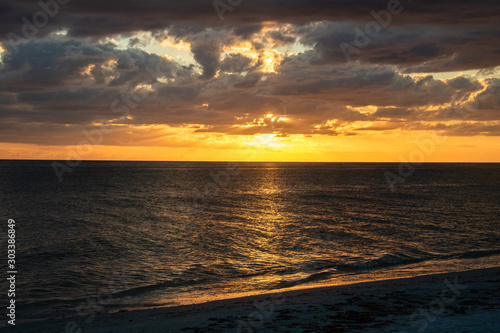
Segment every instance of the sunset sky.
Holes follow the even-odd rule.
[[[73,0],[3,0],[0,5],[0,159],[21,159],[269,161],[400,161],[413,158],[425,162],[478,161],[500,161],[500,3],[496,1],[392,1],[350,0],[335,1],[219,0],[166,1],[154,0],[131,1]]]

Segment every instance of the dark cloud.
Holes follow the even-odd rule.
[[[222,22],[210,1],[195,0],[182,2],[157,0],[108,2],[104,5],[99,1],[86,1],[71,1],[65,5],[58,5],[57,14],[52,17],[47,16],[47,24],[35,29],[34,37],[41,37],[53,31],[68,29],[68,35],[75,37],[99,37],[117,34],[127,35],[139,31],[150,31],[158,40],[168,35],[177,39],[181,38],[190,42],[193,55],[203,70],[202,78],[209,79],[215,76],[220,65],[221,46],[237,39],[251,39],[252,35],[261,31],[265,22],[289,23],[294,26],[266,32],[268,38],[273,39],[274,47],[290,44],[296,40],[315,49],[312,64],[340,64],[352,59],[367,63],[399,65],[405,73],[451,71],[489,68],[500,65],[497,56],[500,51],[500,30],[495,13],[500,13],[500,4],[496,1],[401,1],[402,12],[390,14],[388,4],[396,1],[380,2],[365,0],[327,2],[321,1],[292,1],[285,5],[280,1],[245,1],[239,6],[225,13]],[[44,11],[36,2],[7,0],[3,7],[4,15],[0,35],[0,40],[21,40],[26,23]],[[138,45],[139,40],[131,38],[130,45]],[[46,7],[55,12],[56,7]],[[57,0],[48,0],[53,4]]]
[[[210,79],[215,76],[220,65],[220,54],[221,50],[219,42],[215,40],[198,40],[193,42],[191,50],[195,59],[203,68],[203,75],[200,77],[203,79]]]
[[[178,1],[169,0],[113,1],[88,0],[84,1],[59,1],[64,4],[49,7],[49,11],[57,14],[50,18],[50,25],[42,29],[41,33],[68,27],[71,36],[94,36],[139,31],[150,31],[163,29],[174,23],[193,23],[206,26],[219,26],[228,24],[257,27],[263,22],[297,23],[301,24],[313,21],[365,21],[373,19],[371,12],[385,10],[389,1],[357,0],[342,0],[333,2],[320,0],[299,0],[286,2],[275,0],[264,0],[244,1],[230,11],[225,11],[222,22],[215,9],[212,1],[200,0]],[[431,24],[440,25],[485,24],[498,22],[491,13],[498,13],[499,7],[498,1],[433,1],[429,0],[411,1],[402,1],[403,12],[392,17],[391,23],[397,25]],[[7,0],[2,2],[3,19],[0,35],[6,36],[10,32],[21,31],[23,24],[22,17],[32,18],[41,9],[36,1],[26,0]],[[45,1],[54,4],[56,0]],[[245,28],[239,31],[245,35]]]
[[[290,34],[292,33],[288,31],[278,30],[273,30],[271,31],[266,35],[274,41],[272,47],[284,46],[282,45],[292,44],[296,41],[296,37]]]
[[[252,59],[249,58],[240,54],[231,54],[227,56],[226,57],[221,63],[220,69],[225,72],[236,73],[240,73],[246,71],[251,68],[248,66],[252,63]]]
[[[399,65],[406,73],[425,72],[438,72],[489,68],[500,65],[497,55],[500,51],[500,27],[496,25],[483,25],[471,27],[457,27],[453,29],[444,26],[420,25],[412,27],[406,27],[390,26],[373,35],[369,34],[364,25],[356,22],[348,23],[325,22],[318,24],[312,24],[298,28],[296,32],[301,42],[314,48],[314,55],[311,59],[312,64],[340,64],[352,61],[359,61],[365,63]]]
[[[259,82],[262,78],[262,74],[254,73],[250,73],[252,74],[247,75],[244,77],[237,77],[233,87],[237,89],[247,89],[255,87]]]
[[[413,111],[406,108],[394,107],[396,108],[378,108],[376,112],[373,115],[374,117],[379,118],[400,119],[405,119],[409,117],[413,112]]]
[[[297,59],[288,59],[280,68],[281,74],[268,80],[268,94],[275,96],[316,99],[333,101],[346,105],[359,106],[376,105],[381,107],[388,106],[410,107],[432,105],[445,103],[457,98],[461,98],[482,88],[481,84],[477,81],[464,78],[449,82],[434,79],[431,75],[413,78],[407,75],[399,74],[393,67],[373,66],[351,66],[337,67],[325,72],[326,65],[321,66],[317,71],[310,71],[306,61],[301,61]],[[464,83],[458,84],[460,80],[468,81],[468,84]]]
[[[114,1],[74,0],[55,6],[57,0],[43,0],[55,14],[37,27],[26,23],[45,19],[36,0],[5,0],[0,6],[2,17],[0,36],[4,50],[0,67],[0,141],[30,143],[69,144],[65,138],[78,132],[77,126],[90,129],[103,120],[111,121],[116,125],[144,125],[197,126],[195,131],[250,135],[255,133],[353,135],[363,131],[384,131],[393,129],[445,131],[451,135],[499,135],[500,103],[494,80],[481,80],[462,75],[448,80],[440,80],[426,73],[478,69],[482,75],[499,76],[494,67],[499,66],[500,42],[499,1],[401,1],[403,12],[387,16],[387,2],[367,0],[307,1],[248,0],[224,14],[221,22],[211,0],[182,1],[134,0]],[[186,67],[166,56],[143,50],[152,42],[167,40],[188,43],[195,62]],[[296,48],[301,50],[273,60],[265,52]],[[158,144],[159,132],[152,131],[137,141]],[[129,37],[128,46],[120,47],[105,37]],[[247,42],[251,49],[239,53],[230,47]],[[116,134],[109,141],[117,144],[134,144]],[[276,117],[264,118],[267,113],[289,119],[279,125]],[[466,117],[460,112],[467,103],[474,103]],[[463,120],[465,126],[461,128],[450,125],[451,120]],[[266,62],[271,62],[275,70],[262,70]],[[344,130],[352,124],[366,124],[350,130]],[[128,112],[113,112],[113,105]],[[370,112],[362,109],[369,106],[378,107]],[[23,40],[23,30],[32,36]],[[66,36],[53,34],[65,30]],[[25,136],[13,133],[33,133]]]
[[[106,119],[117,123],[142,125],[165,124],[176,126],[187,124],[200,124],[208,126],[199,131],[221,131],[233,134],[247,134],[276,131],[276,127],[262,125],[259,119],[269,113],[286,115],[290,120],[286,127],[278,129],[282,133],[333,133],[336,128],[350,122],[383,120],[413,122],[424,119],[431,121],[442,120],[445,109],[438,112],[425,111],[425,107],[453,102],[461,103],[483,88],[483,83],[464,76],[445,81],[436,79],[429,75],[414,78],[400,73],[392,66],[354,65],[331,66],[327,64],[310,66],[311,53],[290,56],[283,61],[277,73],[266,74],[249,67],[250,59],[238,54],[231,54],[219,65],[223,72],[211,79],[199,80],[191,68],[181,66],[166,58],[137,49],[120,50],[110,44],[99,44],[63,38],[57,42],[50,40],[33,41],[20,47],[16,58],[7,53],[4,59],[4,67],[0,73],[3,92],[0,96],[0,118],[7,122],[14,122],[88,125]],[[481,102],[477,108],[486,110],[473,118],[483,121],[498,119],[498,100],[493,104],[492,93],[488,92],[490,99]],[[130,119],[125,119],[122,114],[113,113],[112,106],[118,99],[120,108],[129,109]],[[373,114],[365,114],[348,107],[360,107],[374,105],[380,108]],[[7,85],[15,82],[33,82],[22,90]],[[238,129],[235,125],[260,124]],[[337,120],[336,124],[326,122],[333,119]],[[48,50],[45,52],[33,52],[33,50]],[[408,126],[395,123],[395,127]],[[236,74],[245,69],[248,73]],[[288,111],[282,112],[285,104]],[[90,56],[83,58],[82,52]],[[233,74],[223,74],[227,70]]]
[[[70,82],[75,85],[80,85],[85,78],[92,77],[96,84],[102,84],[110,86],[117,86],[124,85],[135,86],[141,83],[154,83],[159,78],[172,78],[179,75],[189,74],[189,69],[163,57],[137,49],[120,50],[113,44],[95,44],[80,40],[69,40],[65,38],[56,38],[47,40],[33,41],[19,45],[17,52],[7,45],[7,49],[3,56],[3,65],[0,71],[0,89],[11,91],[18,91],[57,88],[66,83]],[[81,72],[90,67],[90,74]],[[116,65],[108,65],[108,61],[115,61]],[[106,69],[110,66],[114,67]]]
[[[13,82],[27,82],[43,84],[57,84],[66,79],[74,78],[81,69],[91,64],[96,64],[100,65],[111,58],[110,50],[107,45],[89,45],[78,41],[70,40],[65,41],[49,41],[40,43],[32,41],[18,46],[18,52],[13,51],[11,47],[7,44],[7,51],[3,57],[3,65],[0,82],[4,85],[9,85]]]

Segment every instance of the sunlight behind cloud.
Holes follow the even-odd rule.
[[[322,137],[337,148],[340,139],[360,143],[359,137],[377,139],[383,136],[392,138],[433,131],[461,137],[472,145],[481,136],[498,136],[498,84],[500,80],[495,29],[483,24],[486,17],[460,25],[455,17],[446,24],[430,26],[407,13],[407,19],[388,27],[352,56],[350,63],[339,48],[339,43],[355,43],[356,27],[365,27],[365,20],[357,16],[351,21],[342,20],[352,12],[338,16],[339,20],[330,20],[345,9],[339,8],[330,13],[317,12],[315,18],[309,15],[318,9],[308,5],[298,11],[292,6],[285,11],[271,12],[250,23],[250,13],[240,8],[224,13],[225,22],[218,22],[216,13],[192,12],[193,5],[180,3],[158,16],[137,14],[140,18],[137,22],[128,14],[125,26],[118,11],[110,16],[95,16],[94,20],[83,22],[78,15],[71,24],[63,24],[59,19],[51,21],[51,28],[26,42],[2,40],[0,46],[0,73],[2,85],[2,142],[31,143],[42,145],[81,140],[79,126],[88,130],[98,130],[99,123],[113,124],[118,131],[102,141],[110,145],[136,145],[148,136],[145,146],[176,146],[175,137],[188,147],[219,151],[222,160],[231,158],[230,150],[259,149],[303,153]],[[181,15],[165,15],[185,6],[186,14],[205,19],[195,24]],[[139,126],[168,126],[169,135],[160,135],[157,128]],[[112,28],[98,17],[105,17],[114,24]],[[361,144],[370,146],[369,140]]]

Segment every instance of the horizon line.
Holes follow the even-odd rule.
[[[162,163],[162,162],[185,163],[316,163],[320,164],[321,163],[325,164],[330,163],[355,163],[376,164],[380,164],[384,163],[391,164],[409,163],[410,162],[394,161],[271,161],[259,161],[237,160],[209,160],[205,161],[199,160],[108,160],[102,159],[104,160],[81,160],[82,164],[84,162],[157,162]],[[411,163],[417,166],[425,164],[500,164],[500,161],[432,161],[434,162]],[[0,158],[0,162],[11,161],[28,161],[49,162],[53,161],[55,162],[68,161],[63,159],[4,159]]]

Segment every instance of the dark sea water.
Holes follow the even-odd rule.
[[[248,294],[325,284],[333,284],[495,266],[500,264],[500,164],[423,164],[392,192],[384,176],[386,170],[397,174],[398,164],[356,163],[241,163],[133,162],[86,162],[76,168],[59,182],[49,161],[0,161],[0,197],[2,221],[2,248],[6,248],[7,219],[16,220],[18,324],[29,320],[79,315],[91,317],[92,313],[166,305],[184,304]],[[2,272],[6,271],[6,249],[2,260]],[[6,306],[6,294],[2,292],[2,306]],[[8,289],[2,276],[2,290]]]

